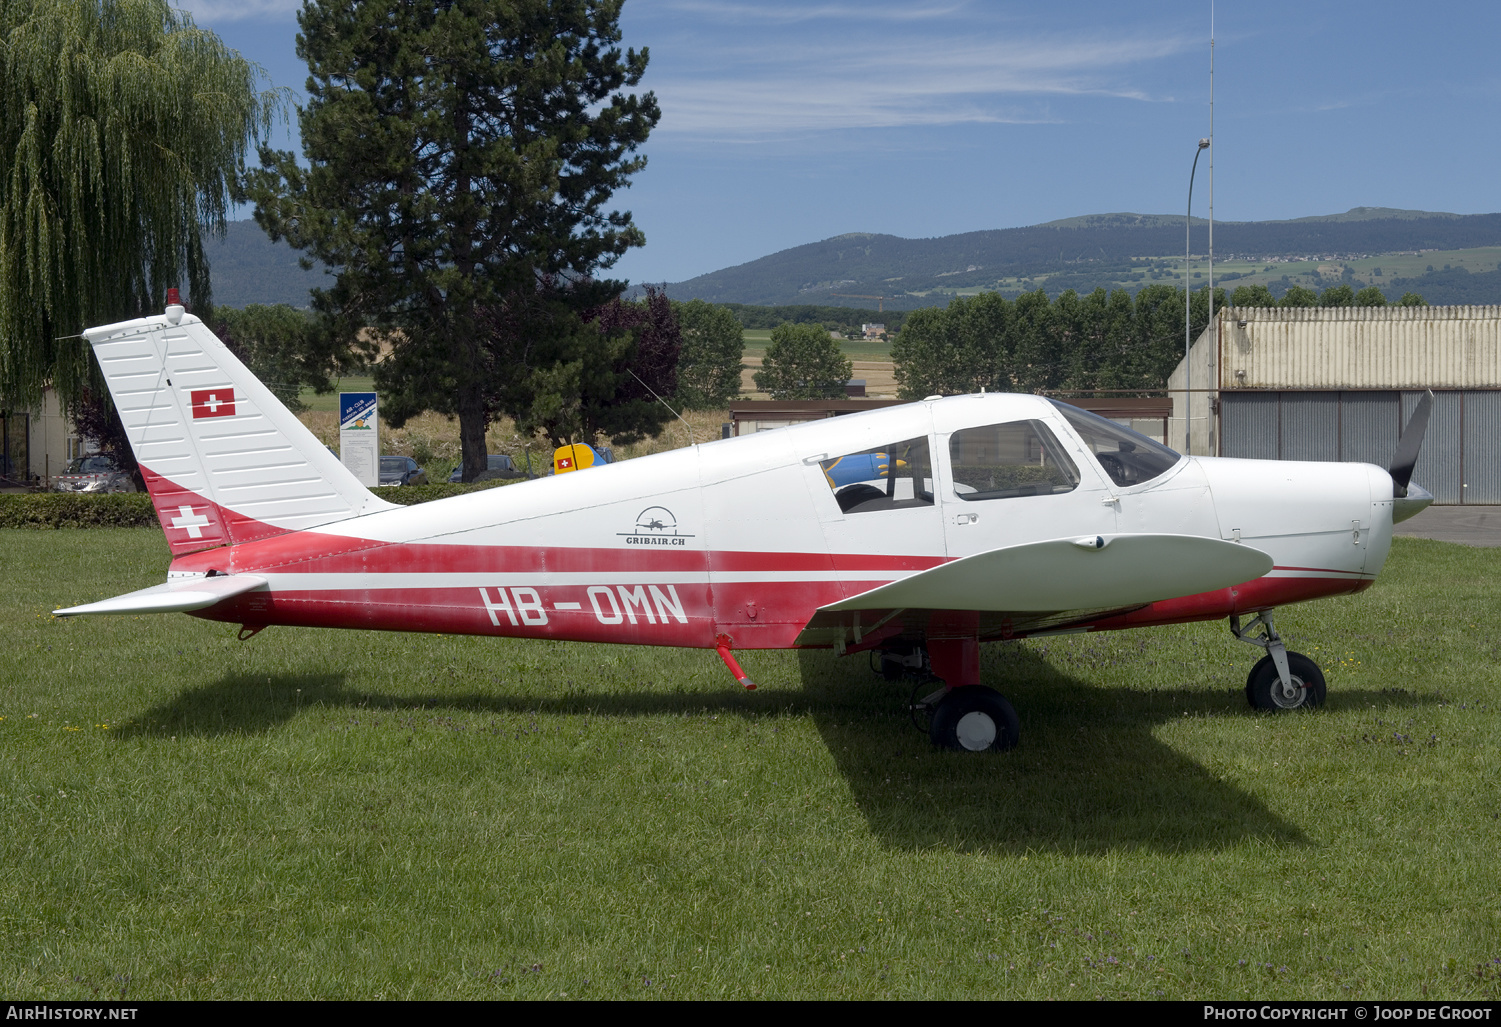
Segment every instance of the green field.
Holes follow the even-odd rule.
[[[853,360],[872,361],[891,361],[891,347],[889,342],[860,340],[841,340],[839,344],[841,352],[847,357]],[[763,358],[770,343],[771,329],[756,330],[748,329],[742,333],[745,347],[744,356],[748,358]]]
[[[1357,289],[1369,284],[1385,289],[1395,278],[1419,278],[1429,270],[1450,266],[1476,273],[1495,271],[1501,266],[1501,247],[1478,247],[1469,249],[1390,254],[1339,261],[1296,261],[1269,263],[1264,261],[1216,260],[1214,267],[1215,284],[1231,293],[1236,287],[1252,285],[1272,286],[1286,276],[1292,284],[1320,290],[1340,283],[1344,267],[1350,267]],[[1026,277],[1006,277],[992,286],[934,290],[923,294],[940,303],[955,295],[973,295],[994,289],[1008,293],[1043,288],[1053,295],[1057,290],[1049,285],[1049,273]],[[1154,283],[1183,288],[1183,257],[1138,258],[1135,262],[1141,272],[1156,270],[1157,276],[1134,281],[1121,278],[1114,285],[1134,289]],[[1207,257],[1197,253],[1191,268],[1193,288],[1199,289],[1208,283]],[[1242,276],[1228,281],[1223,280],[1228,273]]]
[[[1291,644],[1322,661],[1331,686],[1326,710],[1272,718],[1246,709],[1242,681],[1257,654],[1216,623],[988,647],[984,677],[1010,695],[1023,720],[1021,748],[997,758],[934,752],[900,712],[906,691],[871,677],[864,660],[819,652],[745,654],[760,691],[742,693],[711,652],[275,628],[241,644],[233,627],[177,616],[56,621],[48,611],[162,581],[168,555],[159,530],[0,531],[0,925],[0,991],[11,999],[662,997],[1501,998],[1501,793],[1496,670],[1501,552],[1399,538],[1382,581],[1361,596],[1286,608],[1278,619]]]
[[[309,411],[339,413],[339,392],[369,392],[375,389],[373,377],[345,377],[333,379],[334,389],[331,393],[321,395],[308,388],[302,389],[299,397]]]

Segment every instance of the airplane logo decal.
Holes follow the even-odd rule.
[[[190,393],[193,419],[234,416],[236,411],[234,390],[231,386],[215,389],[195,390]]]
[[[655,545],[686,546],[686,540],[696,535],[678,532],[675,515],[665,507],[651,506],[642,511],[636,519],[635,530],[631,532],[616,533],[626,539],[626,545]]]

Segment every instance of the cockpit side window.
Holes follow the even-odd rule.
[[[931,507],[933,503],[931,459],[928,438],[921,437],[820,461],[823,474],[843,513],[862,513],[886,510]]]
[[[961,500],[972,501],[1067,493],[1078,487],[1080,480],[1077,468],[1047,426],[1034,419],[966,429],[953,433],[949,445],[955,495]]]
[[[1053,400],[1054,404],[1095,455],[1102,468],[1117,486],[1126,487],[1145,483],[1159,476],[1177,464],[1181,458],[1177,452],[1122,425],[1080,408]]]

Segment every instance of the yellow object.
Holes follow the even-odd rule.
[[[560,474],[576,470],[589,468],[595,463],[596,455],[592,448],[586,444],[570,444],[556,448],[554,456],[554,474]]]

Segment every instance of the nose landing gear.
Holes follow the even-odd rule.
[[[1274,626],[1272,610],[1259,614],[1242,628],[1239,615],[1230,617],[1230,627],[1233,635],[1239,640],[1266,650],[1268,654],[1255,664],[1248,676],[1246,687],[1247,701],[1253,708],[1270,712],[1298,709],[1313,709],[1323,705],[1327,692],[1324,676],[1314,661],[1303,654],[1287,651]],[[1259,627],[1262,631],[1258,636],[1250,633]]]

